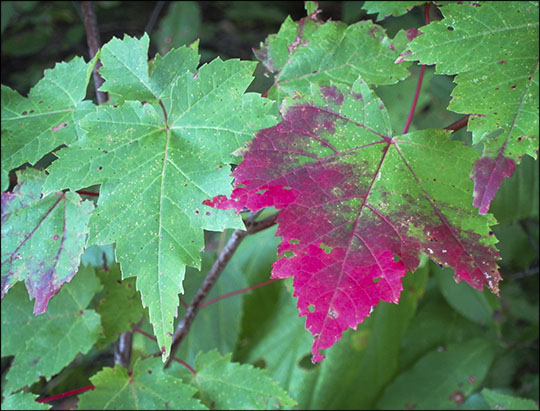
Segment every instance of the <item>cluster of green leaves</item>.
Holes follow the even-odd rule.
[[[437,73],[458,74],[452,109],[459,113],[478,113],[471,127],[474,143],[486,143],[486,154],[511,146],[526,132],[527,149],[514,157],[535,152],[534,90],[520,95],[505,90],[504,99],[487,93],[479,103],[475,79],[483,75],[482,84],[512,83],[514,77],[537,87],[537,74],[509,39],[506,45],[516,63],[515,71],[499,71],[490,49],[476,50],[464,41],[490,35],[500,25],[495,6],[462,5],[469,12],[461,15],[450,5],[441,7],[445,18],[411,43],[403,30],[390,38],[382,27],[365,20],[354,24],[323,24],[307,17],[301,24],[287,17],[278,33],[269,37],[256,55],[276,77],[267,99],[245,91],[253,78],[255,62],[217,59],[198,68],[197,43],[174,49],[171,45],[193,40],[186,31],[178,31],[180,17],[186,25],[201,21],[197,6],[190,3],[171,7],[154,38],[163,54],[148,62],[149,37],[112,39],[89,64],[79,57],[48,71],[26,97],[2,85],[2,358],[10,370],[2,374],[3,409],[47,407],[34,402],[37,393],[60,392],[87,385],[89,379],[96,389],[80,396],[79,408],[128,409],[168,408],[201,409],[336,408],[504,408],[539,409],[532,401],[515,397],[538,399],[538,351],[533,348],[538,340],[538,276],[503,281],[500,300],[453,281],[450,273],[425,260],[403,280],[404,291],[399,305],[383,303],[356,331],[349,330],[318,365],[311,364],[311,339],[295,306],[291,281],[286,280],[261,288],[248,295],[219,301],[202,309],[176,356],[195,366],[193,374],[177,363],[165,371],[155,353],[167,357],[175,318],[184,314],[177,295],[190,302],[227,235],[207,234],[206,253],[201,256],[204,232],[244,227],[239,215],[201,205],[204,199],[231,193],[230,164],[242,160],[234,155],[259,130],[279,122],[277,107],[285,95],[308,93],[313,84],[352,86],[358,76],[366,79],[387,106],[395,132],[404,125],[408,102],[414,93],[415,79],[407,79],[409,63],[393,64],[396,59],[436,63]],[[526,157],[511,179],[505,181],[491,208],[501,225],[493,229],[500,240],[503,272],[527,272],[539,260],[529,242],[538,240],[538,167]],[[214,297],[268,280],[278,241],[274,230],[266,230],[242,244],[208,298]],[[428,73],[420,105],[430,116],[417,116],[411,129],[442,127],[456,118],[445,108],[453,86],[449,78]],[[135,334],[130,369],[109,368],[112,343],[135,323],[141,331],[156,335],[158,345],[140,333]],[[98,107],[85,98],[90,75],[98,56],[103,64],[104,90],[111,95],[110,104]],[[421,2],[365,2],[364,9],[382,18],[403,15]],[[62,145],[46,172],[30,168],[45,156]],[[486,33],[469,26],[468,17],[481,10]],[[459,35],[459,49],[442,47],[448,32]],[[100,192],[96,205],[73,191],[83,189]],[[352,61],[329,58],[336,42],[343,45],[343,59],[351,53]],[[463,49],[466,62],[450,70],[445,64]],[[386,27],[407,27],[408,15]],[[295,44],[300,26],[307,44]],[[316,18],[316,5],[307,3],[308,14]],[[15,187],[8,174],[20,168]],[[539,28],[526,22],[523,33]],[[537,10],[538,3],[522,6]]]

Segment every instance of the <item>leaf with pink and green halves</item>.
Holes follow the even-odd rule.
[[[324,357],[319,350],[331,347],[347,328],[356,328],[380,301],[398,303],[402,287],[401,279],[407,270],[414,271],[419,263],[419,253],[423,252],[436,262],[454,268],[456,281],[465,281],[479,290],[486,284],[492,292],[498,293],[497,241],[489,227],[497,222],[491,215],[479,215],[471,203],[472,185],[467,175],[479,154],[460,142],[450,141],[448,131],[435,129],[419,131],[400,136],[392,136],[388,114],[381,101],[360,78],[352,87],[312,85],[311,94],[288,99],[282,107],[283,120],[275,126],[260,131],[252,142],[243,162],[234,170],[235,188],[230,199],[221,196],[205,202],[220,208],[248,208],[253,211],[269,206],[280,209],[277,235],[282,237],[273,271],[273,278],[293,277],[300,316],[307,315],[306,328],[314,335],[313,362],[320,362]]]
[[[406,60],[417,60],[423,64],[435,64],[437,74],[457,74],[454,80],[456,84],[448,109],[458,113],[469,114],[468,128],[473,134],[473,143],[483,142],[484,146],[483,154],[474,165],[471,176],[475,183],[474,192],[474,204],[482,215],[486,213],[503,180],[511,176],[516,166],[525,154],[537,158],[539,139],[539,73],[539,21],[538,2],[466,2],[448,3],[440,6],[444,18],[419,29],[424,33],[409,43]]]
[[[57,192],[43,197],[42,190],[46,173],[31,169],[18,172],[18,184],[12,192],[4,192],[1,196],[1,218],[2,224],[1,241],[1,295],[2,299],[13,285],[20,281],[24,281],[31,299],[35,298],[34,315],[45,313],[50,298],[58,292],[64,283],[70,282],[77,271],[88,233],[88,222],[94,207],[90,201],[82,201],[78,194],[71,192]]]

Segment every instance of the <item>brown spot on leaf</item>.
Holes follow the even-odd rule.
[[[55,234],[52,236],[52,239],[56,241],[57,240],[59,239],[59,235]]]

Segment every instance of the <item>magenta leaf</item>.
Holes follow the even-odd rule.
[[[419,253],[423,252],[439,264],[454,268],[456,281],[464,280],[479,290],[485,285],[496,294],[500,277],[496,261],[499,257],[490,225],[497,223],[491,215],[479,215],[471,203],[472,183],[467,177],[478,154],[462,143],[449,140],[449,132],[442,130],[426,130],[393,137],[386,108],[361,79],[350,88],[344,85],[327,87],[312,85],[310,95],[286,99],[282,107],[283,121],[275,126],[260,131],[252,142],[243,162],[234,170],[235,188],[230,199],[220,196],[204,203],[220,208],[248,208],[253,211],[270,205],[280,209],[277,235],[282,237],[273,271],[273,278],[293,277],[300,316],[306,316],[306,328],[314,335],[313,362],[320,362],[324,357],[319,350],[331,347],[347,328],[356,328],[380,301],[398,303],[402,287],[401,279],[407,270],[414,271],[419,265]]]
[[[31,299],[35,298],[34,315],[45,313],[49,301],[60,289],[64,283],[69,282],[77,272],[88,232],[88,221],[94,206],[89,200],[82,202],[78,194],[71,192],[59,192],[43,197],[42,192],[43,184],[46,178],[44,173],[33,169],[27,169],[17,174],[19,183],[12,192],[3,192],[1,198],[2,244],[1,249],[2,260],[1,283],[1,294],[2,300],[13,285],[20,281],[24,281]]]
[[[516,164],[514,160],[503,156],[504,146],[496,157],[481,156],[475,163],[472,172],[471,178],[474,182],[474,200],[473,205],[478,208],[480,214],[484,214],[489,211],[489,207],[504,179],[505,178],[510,178],[515,170]]]

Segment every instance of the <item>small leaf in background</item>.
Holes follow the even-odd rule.
[[[538,410],[539,408],[537,404],[532,400],[508,395],[484,388],[481,393],[489,405],[491,410]]]
[[[45,70],[45,76],[30,91],[28,97],[23,97],[17,92],[4,85],[1,86],[2,102],[1,116],[2,126],[2,191],[8,189],[7,172],[27,162],[33,165],[42,157],[63,144],[73,143],[77,138],[77,131],[74,123],[92,107],[92,103],[84,100],[91,73],[98,56],[90,62],[86,64],[81,57],[75,58],[68,63],[58,63],[53,69]]]
[[[45,313],[49,299],[58,292],[64,283],[69,282],[77,272],[88,232],[88,222],[94,207],[90,201],[82,201],[78,194],[71,192],[59,192],[43,197],[42,191],[46,173],[31,169],[18,172],[18,184],[12,193],[6,192],[1,193],[2,242],[1,246],[2,260],[1,282],[2,300],[10,288],[19,281],[24,281],[31,299],[35,298],[34,315]]]
[[[101,317],[101,321],[105,336],[99,340],[97,344],[100,348],[108,344],[115,341],[122,333],[131,329],[131,325],[136,323],[140,320],[144,313],[139,293],[137,292],[135,284],[135,279],[131,278],[121,280],[120,266],[116,263],[109,271],[98,270],[97,274],[107,295],[100,299],[99,304],[96,310]]]
[[[473,339],[461,343],[449,345],[441,349],[435,349],[424,356],[415,364],[396,378],[386,389],[376,405],[378,409],[456,409],[476,390],[480,387],[494,357],[495,348],[492,342],[482,339]]]
[[[230,164],[233,160],[232,152],[253,137],[254,130],[274,124],[275,118],[268,114],[272,104],[255,93],[243,94],[251,82],[256,63],[232,59],[225,62],[218,58],[196,70],[199,58],[196,49],[183,47],[147,63],[149,39],[147,35],[138,40],[126,35],[122,41],[115,38],[102,47],[101,58],[103,66],[100,71],[106,81],[101,88],[119,97],[119,106],[100,106],[80,122],[85,136],[57,153],[58,159],[48,169],[49,175],[44,188],[46,192],[67,188],[79,189],[101,183],[98,205],[90,221],[89,245],[116,243],[115,253],[117,261],[121,264],[122,278],[136,277],[144,308],[149,306],[149,316],[164,359],[168,357],[179,299],[186,266],[200,267],[200,253],[204,246],[203,230],[220,231],[226,228],[244,228],[241,218],[233,213],[209,209],[201,203],[210,196],[231,192]]]
[[[419,36],[410,43],[408,60],[418,60],[423,64],[436,64],[436,74],[459,74],[454,78],[457,85],[452,93],[453,98],[448,108],[458,113],[471,114],[467,128],[473,132],[473,143],[484,142],[484,155],[476,161],[471,175],[475,182],[474,204],[482,214],[486,213],[504,178],[510,177],[523,155],[527,154],[536,158],[538,149],[539,109],[538,77],[539,19],[537,2],[458,2],[444,4],[441,8],[444,18],[419,29],[425,34]]]
[[[383,85],[396,83],[410,75],[405,66],[393,64],[408,41],[404,32],[399,33],[394,40],[387,37],[383,28],[367,20],[348,26],[341,22],[331,21],[321,22],[315,12],[297,22],[288,17],[282,25],[278,33],[270,35],[255,53],[256,57],[262,62],[268,71],[274,75],[274,85],[270,91],[269,96],[277,95],[279,102],[282,96],[308,92],[311,82],[330,85],[330,81],[344,83],[350,85],[360,76],[369,84]]]
[[[164,55],[169,52],[172,48],[177,48],[191,43],[198,38],[202,21],[200,7],[198,3],[193,1],[184,1],[180,2],[170,2],[165,17],[161,19],[158,29],[152,34],[152,38],[157,45],[160,54]]]
[[[405,14],[412,10],[416,6],[418,6],[426,3],[426,1],[365,1],[362,7],[370,14],[378,13],[376,20],[379,21],[389,16],[397,17]]]
[[[360,78],[352,87],[312,85],[310,96],[287,99],[283,105],[283,121],[274,127],[260,131],[252,142],[244,160],[233,172],[236,187],[230,199],[221,196],[205,203],[216,207],[257,210],[270,205],[280,209],[277,235],[283,237],[273,272],[274,279],[294,276],[294,284],[300,315],[306,315],[306,328],[314,335],[313,360],[318,363],[324,357],[319,350],[331,347],[346,329],[354,328],[369,315],[379,301],[398,303],[402,287],[401,280],[406,270],[414,271],[419,265],[418,253],[422,251],[437,263],[454,268],[456,281],[465,281],[480,291],[484,285],[497,294],[500,277],[497,264],[498,254],[490,227],[496,220],[490,215],[480,216],[470,203],[472,184],[466,176],[478,154],[462,143],[448,140],[448,133],[442,130],[425,130],[393,137],[387,111],[381,102]]]
[[[189,410],[203,410],[207,409],[198,399],[192,398],[196,391],[193,387],[185,384],[179,379],[169,375],[163,371],[163,364],[159,358],[152,358],[144,360],[137,360],[133,367],[133,371],[129,373],[124,367],[117,365],[113,368],[106,368],[89,379],[96,388],[81,395],[77,409],[110,410],[151,410],[166,409]]]
[[[231,354],[221,356],[216,350],[205,353],[200,353],[196,360],[195,365],[196,374],[192,378],[192,383],[198,390],[202,402],[212,409],[253,409],[262,410],[293,406],[296,404],[280,386],[270,378],[265,371],[248,364],[231,363]]]
[[[463,283],[457,284],[451,276],[451,270],[445,269],[437,269],[433,267],[440,291],[445,298],[448,304],[458,312],[470,320],[479,324],[484,325],[491,323],[494,309],[489,302],[489,296],[481,291],[474,289]]]
[[[41,377],[48,378],[58,373],[74,359],[78,353],[86,354],[95,344],[101,331],[99,316],[95,311],[86,309],[87,305],[101,286],[95,275],[93,268],[83,267],[69,284],[65,284],[57,295],[51,299],[47,312],[38,316],[32,315],[32,303],[28,300],[28,296],[21,284],[16,285],[5,298],[1,305],[2,356],[15,355],[13,364],[8,372],[6,385],[3,384],[4,395],[36,381]]]
[[[39,396],[31,393],[18,392],[18,393],[7,395],[4,398],[1,405],[3,410],[48,410],[52,407],[50,405],[43,403],[39,403],[35,401]]]

